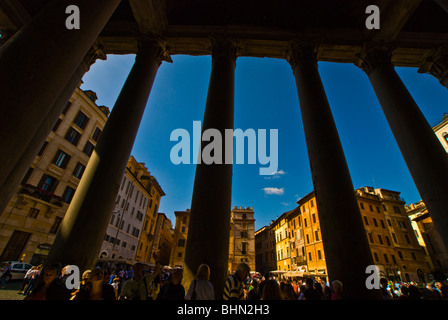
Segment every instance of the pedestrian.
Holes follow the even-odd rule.
[[[444,300],[448,300],[448,285],[444,284],[441,284],[439,289],[441,293],[441,299]]]
[[[262,297],[261,295],[261,300],[284,300],[284,296],[281,290],[280,286],[276,280],[270,279],[265,281],[265,284],[263,290]]]
[[[35,287],[30,294],[26,296],[25,300],[69,300],[71,296],[69,290],[65,286],[61,284],[58,278],[60,276],[61,268],[56,264],[51,264],[51,265],[44,267],[38,279]]]
[[[29,283],[25,287],[23,293],[23,295],[27,296],[34,288],[34,287],[36,284],[42,269],[42,265],[38,265],[40,266],[36,266],[31,272],[30,270],[30,279]]]
[[[115,292],[113,287],[104,281],[104,271],[99,268],[94,268],[89,274],[86,280],[85,285],[80,288],[74,299],[75,300],[116,300]]]
[[[134,266],[133,278],[130,279],[125,282],[119,296],[119,300],[154,300],[157,295],[159,291],[159,283],[157,277],[160,271],[160,264],[156,262],[156,268],[154,272],[147,275],[143,274],[144,265],[140,263],[136,263]]]
[[[185,289],[181,283],[182,279],[182,270],[177,269],[171,272],[171,273],[169,282],[164,285],[160,290],[157,300],[185,300]]]
[[[321,300],[321,296],[319,292],[316,290],[314,286],[314,282],[312,278],[306,278],[305,283],[305,289],[303,295],[303,300]]]
[[[250,268],[247,263],[241,262],[237,267],[237,268],[233,274],[229,275],[225,283],[224,287],[223,300],[243,300],[244,298],[243,284],[247,279],[250,273]]]
[[[252,287],[249,291],[248,295],[247,296],[247,300],[260,300],[261,298],[261,294],[259,289],[260,285],[258,279],[254,279],[252,283]]]
[[[382,294],[384,300],[392,300],[392,294],[389,292],[388,287],[388,282],[386,278],[381,278],[380,281],[380,287]]]
[[[31,280],[31,276],[34,269],[35,270],[36,267],[34,265],[33,267],[29,269],[26,273],[22,282],[22,284],[21,288],[18,292],[18,294],[23,294],[25,290],[29,284]]]
[[[344,298],[343,290],[343,286],[342,282],[338,280],[333,280],[335,281],[332,281],[333,292],[331,296],[331,300],[343,300]]]
[[[113,287],[116,299],[120,298],[119,297],[119,289],[118,291],[119,287],[120,279],[118,276],[114,278],[111,285]]]
[[[3,267],[2,272],[3,272],[0,278],[1,287],[0,288],[6,288],[7,284],[7,282],[11,276],[11,271],[12,267],[11,266],[11,262],[8,262],[4,268]]]
[[[282,283],[282,285],[280,286],[285,300],[297,300],[298,298],[295,293],[294,290],[293,286],[288,282],[286,283]]]
[[[186,300],[215,300],[214,288],[213,284],[209,281],[210,277],[210,267],[206,264],[201,264],[198,268],[195,279],[191,283],[185,297]]]
[[[408,300],[409,298],[409,288],[407,286],[403,285],[402,285],[400,289],[400,294],[397,299],[400,300]]]
[[[420,291],[417,287],[413,285],[409,285],[408,289],[409,289],[408,301],[409,300],[419,300],[421,299],[421,295]]]

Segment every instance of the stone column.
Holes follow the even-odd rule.
[[[79,67],[71,78],[54,105],[49,112],[30,142],[28,146],[22,154],[14,167],[8,175],[4,182],[0,187],[0,217],[13,195],[16,191],[17,187],[39,151],[64,108],[75,90],[81,81],[84,75],[90,68],[97,58],[106,59],[106,57],[96,45],[91,48]]]
[[[315,48],[312,44],[292,42],[288,60],[292,67],[296,82],[311,170],[312,179],[315,192],[325,256],[330,281],[339,280],[343,283],[345,293],[349,298],[358,299],[374,299],[379,297],[379,290],[367,290],[365,283],[367,278],[366,271],[367,266],[374,265],[365,231],[345,157],[337,130],[318,70]]]
[[[234,73],[236,62],[236,45],[228,39],[212,39],[212,66],[204,117],[203,122],[202,132],[210,128],[217,129],[221,134],[222,138],[222,164],[205,164],[202,160],[197,164],[192,198],[188,237],[186,247],[184,267],[184,284],[187,289],[196,272],[199,265],[204,263],[209,265],[211,270],[211,281],[215,288],[216,299],[221,301],[228,268],[228,263],[232,178],[232,164],[225,164],[225,149],[224,145],[225,129],[233,129],[234,117]],[[202,141],[200,149],[204,150],[207,144]]]
[[[96,1],[86,0],[60,0],[50,2],[39,11],[31,21],[12,36],[0,49],[0,95],[2,102],[0,106],[0,161],[0,185],[3,183],[30,142],[65,87],[109,19],[119,4],[121,0],[100,0]],[[69,5],[77,5],[80,11],[80,29],[67,30],[65,22],[69,15],[64,12]]]
[[[61,225],[60,229],[47,259],[47,263],[57,262],[63,265],[73,264],[84,270],[92,268],[99,257],[99,252],[109,223],[115,200],[133,145],[139,126],[157,71],[162,60],[162,49],[156,41],[147,41],[141,45],[133,67],[114,106],[96,147],[89,161],[85,171]]]
[[[448,47],[441,47],[433,56],[428,58],[424,63],[418,70],[419,73],[428,73],[432,75],[437,78],[442,85],[448,89]]]
[[[391,62],[391,50],[377,46],[364,47],[357,65],[365,71],[368,76],[397,143],[417,188],[446,247],[448,247],[448,198],[446,190],[448,190],[448,156],[440,142],[419,108],[396,72]]]

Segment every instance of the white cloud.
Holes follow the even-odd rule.
[[[283,170],[279,170],[274,172],[273,172],[271,176],[265,176],[265,179],[276,179],[280,178],[281,175],[285,175],[287,173]]]
[[[284,193],[284,188],[267,187],[263,189],[265,193],[265,194],[272,195],[270,194],[279,195],[283,195]]]

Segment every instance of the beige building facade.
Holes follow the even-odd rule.
[[[21,260],[36,265],[41,264],[48,254],[65,214],[107,120],[110,111],[106,106],[96,106],[97,95],[92,91],[83,91],[78,86],[35,158],[4,212],[0,215],[0,261],[13,260]]]
[[[253,207],[236,207],[234,206],[231,212],[230,234],[229,245],[229,271],[234,273],[239,263],[244,262],[250,265],[251,271],[255,271],[255,223]]]
[[[164,194],[156,180],[150,174],[144,163],[139,163],[132,155],[128,161],[117,196],[114,209],[112,212],[110,223],[107,229],[100,254],[101,259],[130,260],[149,262],[149,256],[154,235],[158,208],[161,198]]]

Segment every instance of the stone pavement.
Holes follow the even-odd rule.
[[[22,300],[26,297],[23,295],[21,295],[17,293],[21,287],[22,285],[22,280],[12,280],[14,281],[10,281],[7,285],[6,288],[0,289],[0,300]]]

